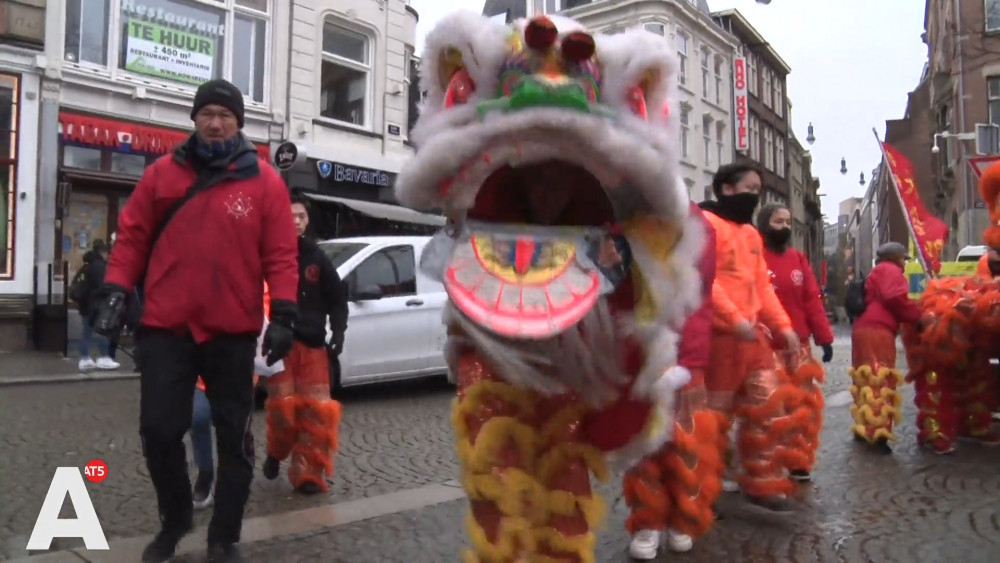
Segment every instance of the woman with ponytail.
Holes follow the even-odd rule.
[[[785,372],[796,385],[797,392],[787,408],[792,417],[802,426],[803,432],[797,436],[796,445],[786,453],[792,478],[803,481],[809,480],[819,442],[819,434],[822,424],[823,396],[819,383],[824,379],[824,369],[814,360],[809,342],[810,338],[823,350],[822,362],[829,363],[833,358],[833,333],[825,312],[819,287],[805,253],[790,247],[792,216],[787,208],[778,204],[768,204],[761,209],[757,217],[757,226],[764,242],[764,256],[770,271],[775,293],[787,313],[802,344],[801,350],[796,353],[787,353],[783,350],[778,354],[785,366]]]

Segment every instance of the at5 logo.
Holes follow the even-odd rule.
[[[27,545],[26,550],[50,550],[53,538],[83,538],[87,550],[109,550],[109,546],[83,479],[85,475],[90,481],[99,483],[107,477],[108,471],[107,466],[103,461],[95,459],[88,463],[82,473],[78,467],[60,467],[56,469]],[[68,494],[77,517],[73,519],[59,519],[59,513]]]

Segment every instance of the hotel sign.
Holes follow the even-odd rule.
[[[749,111],[746,58],[742,57],[735,57],[733,64],[734,105],[735,145],[735,150],[746,153],[749,149]]]

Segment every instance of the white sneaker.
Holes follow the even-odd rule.
[[[81,373],[85,373],[97,369],[97,365],[93,359],[89,357],[84,357],[86,358],[81,358],[78,365],[78,369]]]
[[[652,560],[656,558],[660,541],[660,533],[655,530],[641,530],[636,533],[631,542],[629,549],[629,554],[633,559],[640,560]]]
[[[116,362],[109,357],[100,357],[96,362],[96,368],[102,370],[117,370],[120,366],[120,364]]]
[[[669,549],[674,552],[681,553],[690,551],[693,547],[693,539],[688,535],[671,530],[667,530],[667,544]]]
[[[725,492],[739,492],[740,488],[739,483],[733,480],[725,479],[722,482],[722,490]]]

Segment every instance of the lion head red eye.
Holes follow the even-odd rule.
[[[558,30],[552,20],[544,16],[539,16],[532,19],[527,25],[524,32],[525,41],[530,48],[541,51],[545,51],[554,44],[558,37]]]
[[[463,68],[454,73],[450,80],[446,91],[444,104],[446,109],[454,106],[466,104],[475,91],[475,84],[467,70]]]
[[[647,119],[647,111],[644,91],[641,87],[637,86],[630,89],[626,97],[626,102],[631,112],[639,117],[643,119]]]
[[[561,45],[561,52],[564,59],[570,62],[581,62],[590,59],[594,54],[596,49],[594,39],[590,34],[580,31],[571,33],[564,38]]]

